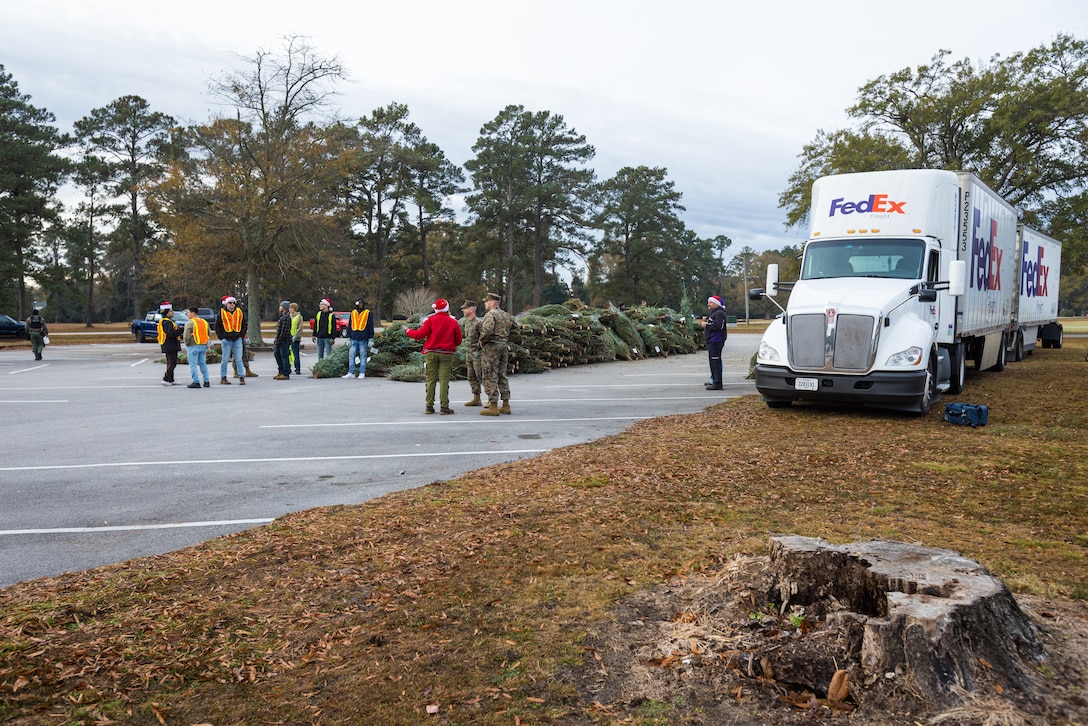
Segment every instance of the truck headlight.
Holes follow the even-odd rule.
[[[776,349],[771,346],[764,341],[761,341],[758,351],[757,358],[758,360],[771,361],[779,361],[780,359],[779,355]]]
[[[922,361],[923,349],[917,346],[913,346],[905,350],[894,354],[887,360],[886,366],[903,367],[916,366]]]

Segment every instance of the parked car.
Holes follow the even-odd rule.
[[[350,330],[351,312],[334,312],[336,329],[336,336],[345,338],[349,336]],[[309,326],[312,332],[315,326],[315,318],[309,319]]]
[[[24,339],[28,338],[26,331],[24,322],[16,320],[6,315],[0,314],[0,337],[12,337],[18,339]]]

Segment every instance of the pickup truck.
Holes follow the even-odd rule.
[[[133,320],[131,326],[131,331],[138,343],[157,343],[157,325],[162,316],[157,309],[148,312],[143,319]],[[215,313],[211,308],[198,308],[198,316],[208,321],[211,331],[214,331]],[[175,310],[174,323],[183,328],[188,319],[188,310]]]

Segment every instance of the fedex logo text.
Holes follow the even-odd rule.
[[[844,198],[832,199],[829,216],[834,217],[837,212],[842,215],[847,215],[855,213],[892,213],[905,214],[905,201],[896,201],[889,199],[888,194],[876,194],[860,201],[845,202]]]
[[[1044,249],[1041,245],[1037,249],[1037,254],[1034,260],[1030,259],[1028,246],[1025,241],[1022,257],[1021,284],[1021,294],[1030,297],[1045,297],[1048,293],[1048,275],[1050,267],[1043,264]]]
[[[1001,290],[1001,264],[1004,252],[996,244],[998,225],[996,220],[989,220],[989,230],[982,230],[981,210],[976,208],[973,213],[973,221],[971,263],[969,279],[972,288],[983,290]]]

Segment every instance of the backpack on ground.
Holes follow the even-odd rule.
[[[988,421],[988,409],[986,405],[963,403],[948,403],[945,407],[943,416],[944,420],[957,425],[969,425],[973,427],[985,426]]]

